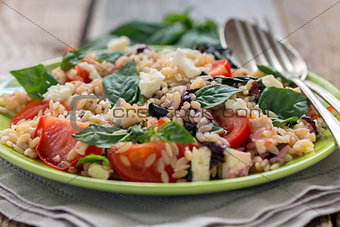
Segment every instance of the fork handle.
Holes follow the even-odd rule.
[[[305,81],[305,82],[311,90],[322,98],[332,107],[340,114],[340,101],[326,90],[320,86],[310,81],[306,80]]]
[[[313,105],[327,125],[333,136],[338,146],[340,146],[340,123],[335,117],[319,100],[313,93],[309,87],[299,78],[295,76],[290,76],[292,77],[289,77],[302,91],[307,97]]]

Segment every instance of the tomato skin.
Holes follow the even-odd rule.
[[[117,145],[112,146],[108,154],[108,158],[112,166],[117,173],[124,179],[129,181],[140,182],[151,182],[160,183],[162,182],[161,175],[157,169],[157,162],[162,156],[162,150],[165,150],[165,143],[160,141],[158,142],[151,142],[140,144],[133,144],[126,152],[116,153]],[[168,174],[169,178],[169,182],[174,182],[177,180],[172,177],[173,169],[170,165],[166,165],[164,169]],[[156,158],[152,165],[146,168],[144,164],[148,157],[155,154]],[[177,144],[179,151],[177,158],[183,157],[185,144]],[[131,165],[126,165],[122,159],[127,159]]]
[[[231,77],[232,75],[231,68],[227,59],[221,59],[223,60],[219,60],[212,63],[212,67],[208,73],[212,76],[214,77],[219,76]]]
[[[68,46],[67,46],[64,51],[63,53],[65,54],[66,53],[74,49],[72,48]]]
[[[49,106],[49,100],[34,100],[30,102],[18,113],[18,114],[13,117],[10,123],[11,127],[12,125],[16,125],[19,121],[23,119],[27,120],[32,119],[39,114],[40,111],[45,111]],[[70,109],[66,106],[62,104],[69,113]]]
[[[72,136],[72,134],[77,133],[79,131],[74,130],[71,125],[70,120],[62,119],[57,118],[52,116],[41,116],[39,120],[35,134],[35,137],[40,137],[38,144],[36,147],[36,151],[41,160],[48,165],[54,168],[61,170],[67,170],[69,167],[74,166],[81,157],[91,154],[95,154],[100,155],[104,149],[93,146],[88,146],[88,147],[84,155],[76,154],[76,158],[72,161],[68,161],[67,158],[69,152],[73,149],[77,142]],[[85,127],[88,125],[84,123],[77,123],[81,127]],[[59,155],[60,160],[56,160],[55,157]]]
[[[246,144],[249,139],[250,132],[250,128],[249,117],[240,116],[236,116],[233,112],[228,112],[225,110],[217,110],[219,111],[214,111],[214,115],[219,125],[227,131],[227,134],[222,136],[230,143],[230,148],[237,148],[242,146]]]
[[[80,67],[81,66],[76,65],[74,68],[76,69],[77,73],[78,76],[81,77],[81,78],[84,83],[88,83],[89,81],[89,73]]]

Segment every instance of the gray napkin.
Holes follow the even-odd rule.
[[[95,191],[55,182],[32,174],[17,167],[0,158],[0,212],[17,221],[39,226],[169,226],[208,226],[212,225],[221,226],[277,226],[281,225],[300,226],[305,224],[315,217],[335,212],[340,210],[340,151],[338,148],[327,158],[314,166],[286,178],[254,187],[244,189],[204,195],[160,197],[129,195]]]

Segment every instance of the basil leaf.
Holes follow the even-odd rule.
[[[87,144],[92,145],[103,148],[109,148],[113,145],[119,142],[128,136],[128,133],[117,133],[120,129],[116,127],[112,126],[106,126],[95,124],[91,124],[82,131],[76,134],[73,134],[72,137],[78,141],[80,141]]]
[[[108,159],[104,156],[92,154],[88,155],[84,157],[79,159],[76,165],[76,167],[82,164],[90,162],[98,162],[103,161],[106,166],[110,166],[110,163]]]
[[[85,57],[84,53],[81,52],[83,51],[76,49],[69,51],[64,54],[62,58],[62,61],[60,66],[62,70],[66,72],[75,66]]]
[[[186,30],[184,26],[182,24],[176,23],[174,24],[172,24],[164,28],[159,30],[147,39],[146,43],[149,44],[166,45],[170,45],[176,42],[183,34]]]
[[[309,108],[309,104],[307,99],[303,94],[299,93],[287,88],[283,88],[269,87],[270,88],[265,88],[262,92],[258,101],[259,107],[263,110],[269,110],[277,114],[280,119],[287,119],[292,117],[296,117],[300,118],[302,115],[307,114]]]
[[[162,140],[166,142],[173,143],[194,143],[195,141],[194,137],[181,125],[179,123],[172,121],[165,123],[159,127],[158,132],[154,135],[156,136]]]
[[[177,46],[184,48],[194,48],[201,45],[220,45],[218,35],[216,30],[216,32],[206,31],[200,31],[196,29],[193,29],[188,31],[184,34],[182,36],[176,43]]]
[[[120,51],[115,51],[113,52],[106,52],[99,54],[96,55],[96,59],[101,62],[102,61],[106,61],[108,62],[115,63],[117,59],[123,56],[124,54],[124,52]]]
[[[190,18],[189,14],[191,10],[190,8],[187,8],[183,13],[177,12],[170,13],[166,15],[163,19],[163,22],[170,23],[177,23],[179,22],[187,28],[192,28],[194,25],[194,21]]]
[[[149,44],[147,40],[158,31],[167,27],[168,25],[161,23],[157,23],[140,20],[133,20],[128,22],[121,25],[109,33],[111,34],[119,36],[128,36],[134,44],[135,43],[142,43]]]
[[[227,85],[217,84],[213,85],[210,85],[206,87],[200,89],[194,93],[196,96],[196,100],[200,103],[202,107],[208,109],[216,106],[223,103],[228,99],[234,94],[243,91],[242,89],[238,89]]]
[[[289,124],[296,123],[299,119],[298,117],[294,116],[295,117],[287,118],[288,119],[272,118],[271,116],[271,118],[273,125],[273,126],[277,127],[281,127],[287,124]]]
[[[10,71],[10,72],[16,79],[19,83],[25,90],[30,98],[35,99],[44,99],[43,94],[47,93],[48,88],[59,83],[51,74],[45,67],[44,65],[40,64],[39,65],[23,69]]]
[[[156,105],[152,102],[151,101],[148,107],[148,114],[149,112],[150,116],[155,117],[158,119],[162,117],[167,116],[167,115],[169,112],[169,111]]]
[[[230,86],[236,83],[246,84],[248,81],[253,80],[258,80],[258,78],[245,76],[231,77],[218,76],[214,78],[214,80],[222,84],[230,85]]]
[[[119,71],[104,78],[102,81],[103,88],[105,96],[108,98],[112,105],[116,103],[119,98],[123,98],[127,102],[131,104],[136,103],[140,105],[145,101],[139,89],[139,78],[137,73],[136,64],[134,59],[123,66]]]
[[[257,65],[257,66],[259,70],[267,75],[274,75],[272,76],[281,78],[282,82],[285,82],[289,84],[293,84],[293,82],[278,71],[270,66],[262,65]]]
[[[142,128],[142,124],[135,124],[128,129],[129,135],[121,142],[126,142],[131,141],[139,143],[143,143],[150,142],[150,139],[153,134],[154,136],[154,132],[153,128],[145,129]]]

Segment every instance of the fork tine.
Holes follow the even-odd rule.
[[[274,37],[272,28],[268,18],[266,16],[265,21],[266,22],[268,29],[269,27],[270,42],[272,46],[271,47],[274,51],[276,50],[277,55],[278,55],[282,62],[283,63],[282,66],[285,67],[287,72],[293,72],[293,66],[289,60],[284,50],[283,50],[281,42],[277,42]]]
[[[242,25],[240,20],[236,19],[235,20],[235,25],[238,36],[240,39],[242,45],[244,49],[245,54],[247,59],[252,59],[247,62],[247,63],[252,71],[256,71],[257,67],[255,62],[254,61],[253,56],[250,55],[251,51],[249,45],[245,36],[245,34],[243,31]]]
[[[250,41],[252,46],[253,46],[253,54],[256,62],[260,64],[263,64],[268,65],[268,62],[263,54],[263,50],[261,48],[260,43],[258,39],[254,30],[254,29],[253,25],[249,22],[245,22],[245,26],[248,33],[250,37]]]
[[[275,54],[271,48],[271,46],[268,39],[266,35],[260,28],[259,23],[257,19],[255,19],[255,29],[262,42],[264,50],[264,52],[263,54],[268,56],[267,58],[273,67],[279,71],[282,71],[283,69],[280,64],[275,55]]]

